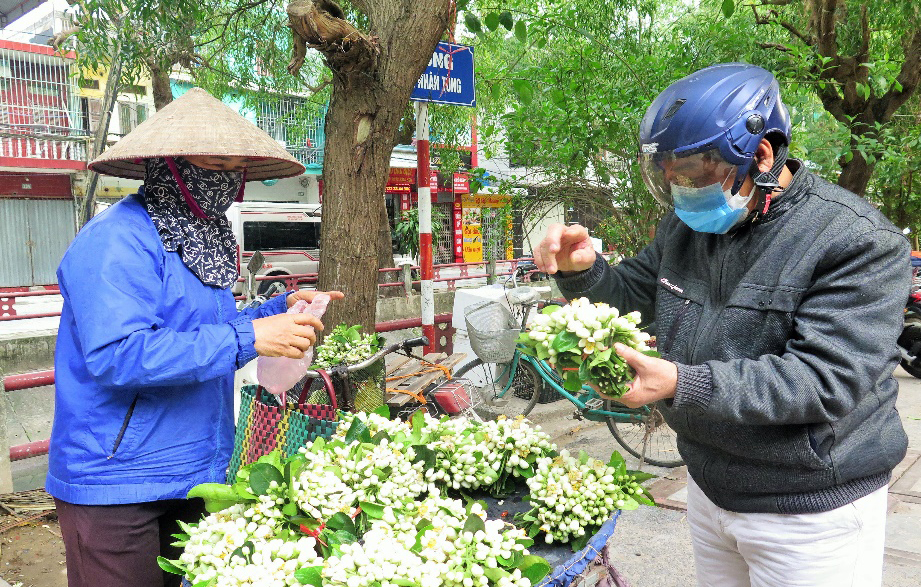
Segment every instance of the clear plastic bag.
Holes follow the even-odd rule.
[[[284,402],[284,394],[298,383],[309,369],[313,359],[313,345],[307,349],[303,358],[295,359],[284,357],[268,357],[260,356],[257,360],[257,378],[261,386],[274,395],[281,396]],[[331,298],[326,294],[317,294],[311,303],[301,300],[297,302],[287,311],[288,314],[307,313],[321,318],[325,312]]]

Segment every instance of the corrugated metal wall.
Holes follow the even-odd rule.
[[[55,271],[67,247],[75,235],[75,202],[62,200],[52,201],[1,198],[0,203],[0,287],[13,287],[52,284],[56,283]]]

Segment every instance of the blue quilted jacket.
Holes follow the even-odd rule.
[[[65,502],[88,505],[125,504],[184,497],[191,487],[202,482],[224,482],[232,448],[234,428],[232,387],[234,370],[255,357],[253,319],[285,311],[284,295],[254,310],[237,312],[231,291],[205,285],[185,266],[177,252],[166,252],[139,196],[129,196],[102,213],[82,229],[65,254],[57,273],[64,301],[55,354],[56,391],[46,490]]]

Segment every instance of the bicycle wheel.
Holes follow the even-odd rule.
[[[619,444],[632,455],[650,464],[665,467],[677,467],[685,464],[677,449],[677,435],[666,422],[657,407],[653,405],[643,416],[641,421],[625,422],[619,422],[611,418],[607,418],[607,424],[612,434]],[[622,406],[610,400],[606,400],[604,409],[608,411],[617,412]]]
[[[510,364],[501,364],[485,363],[478,358],[459,368],[453,375],[454,378],[462,378],[468,380],[473,387],[472,392],[478,395],[484,417],[494,418],[503,415],[508,417],[527,416],[535,406],[542,386],[542,380],[536,370],[529,364],[520,360],[514,374],[510,373]],[[499,397],[508,382],[510,375],[513,379],[510,389],[503,395]]]

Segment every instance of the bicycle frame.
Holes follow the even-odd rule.
[[[516,349],[512,361],[503,365],[496,365],[503,370],[495,376],[497,381],[507,380],[501,392],[496,395],[501,399],[513,387],[513,374],[517,371],[519,361],[524,361],[532,365],[541,377],[545,384],[548,384],[561,395],[577,407],[586,419],[594,421],[603,421],[608,418],[624,423],[634,423],[641,422],[644,415],[649,412],[649,407],[631,408],[624,406],[613,411],[588,406],[591,401],[604,399],[595,390],[588,386],[583,386],[578,395],[574,395],[557,383],[555,372],[545,361],[521,353],[519,349]]]

